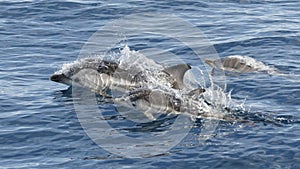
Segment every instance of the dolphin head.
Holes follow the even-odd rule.
[[[86,58],[74,62],[70,64],[65,64],[67,65],[63,66],[61,70],[53,74],[50,78],[50,80],[55,82],[62,83],[67,85],[71,85],[72,83],[73,76],[77,74],[77,73],[86,69],[93,70],[94,70],[100,74],[102,74],[113,75],[117,69],[120,71],[118,68],[118,63],[112,62],[113,61],[100,60],[96,58]]]

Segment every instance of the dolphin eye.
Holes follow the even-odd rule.
[[[75,82],[79,82],[81,80],[79,78],[75,78],[74,81]]]
[[[136,107],[136,103],[134,102],[132,102],[132,106],[135,107]]]

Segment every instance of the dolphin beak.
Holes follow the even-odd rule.
[[[50,78],[50,80],[56,82],[65,84],[70,85],[70,79],[68,78],[63,74],[53,74]]]
[[[55,74],[51,76],[50,79],[52,81],[56,82],[60,82],[62,79],[62,75],[60,74]]]

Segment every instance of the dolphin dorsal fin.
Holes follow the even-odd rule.
[[[174,88],[177,89],[182,89],[184,86],[183,82],[183,78],[185,74],[186,71],[192,68],[191,67],[191,66],[187,64],[177,64],[179,65],[172,66],[165,69],[163,71],[169,74],[176,80],[176,84],[174,84]]]

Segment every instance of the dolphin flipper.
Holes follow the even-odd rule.
[[[167,68],[162,71],[165,72],[169,74],[176,80],[176,84],[174,84],[174,88],[177,89],[182,89],[184,86],[183,79],[184,75],[187,70],[191,69],[191,66],[187,64],[181,64],[173,66]]]

